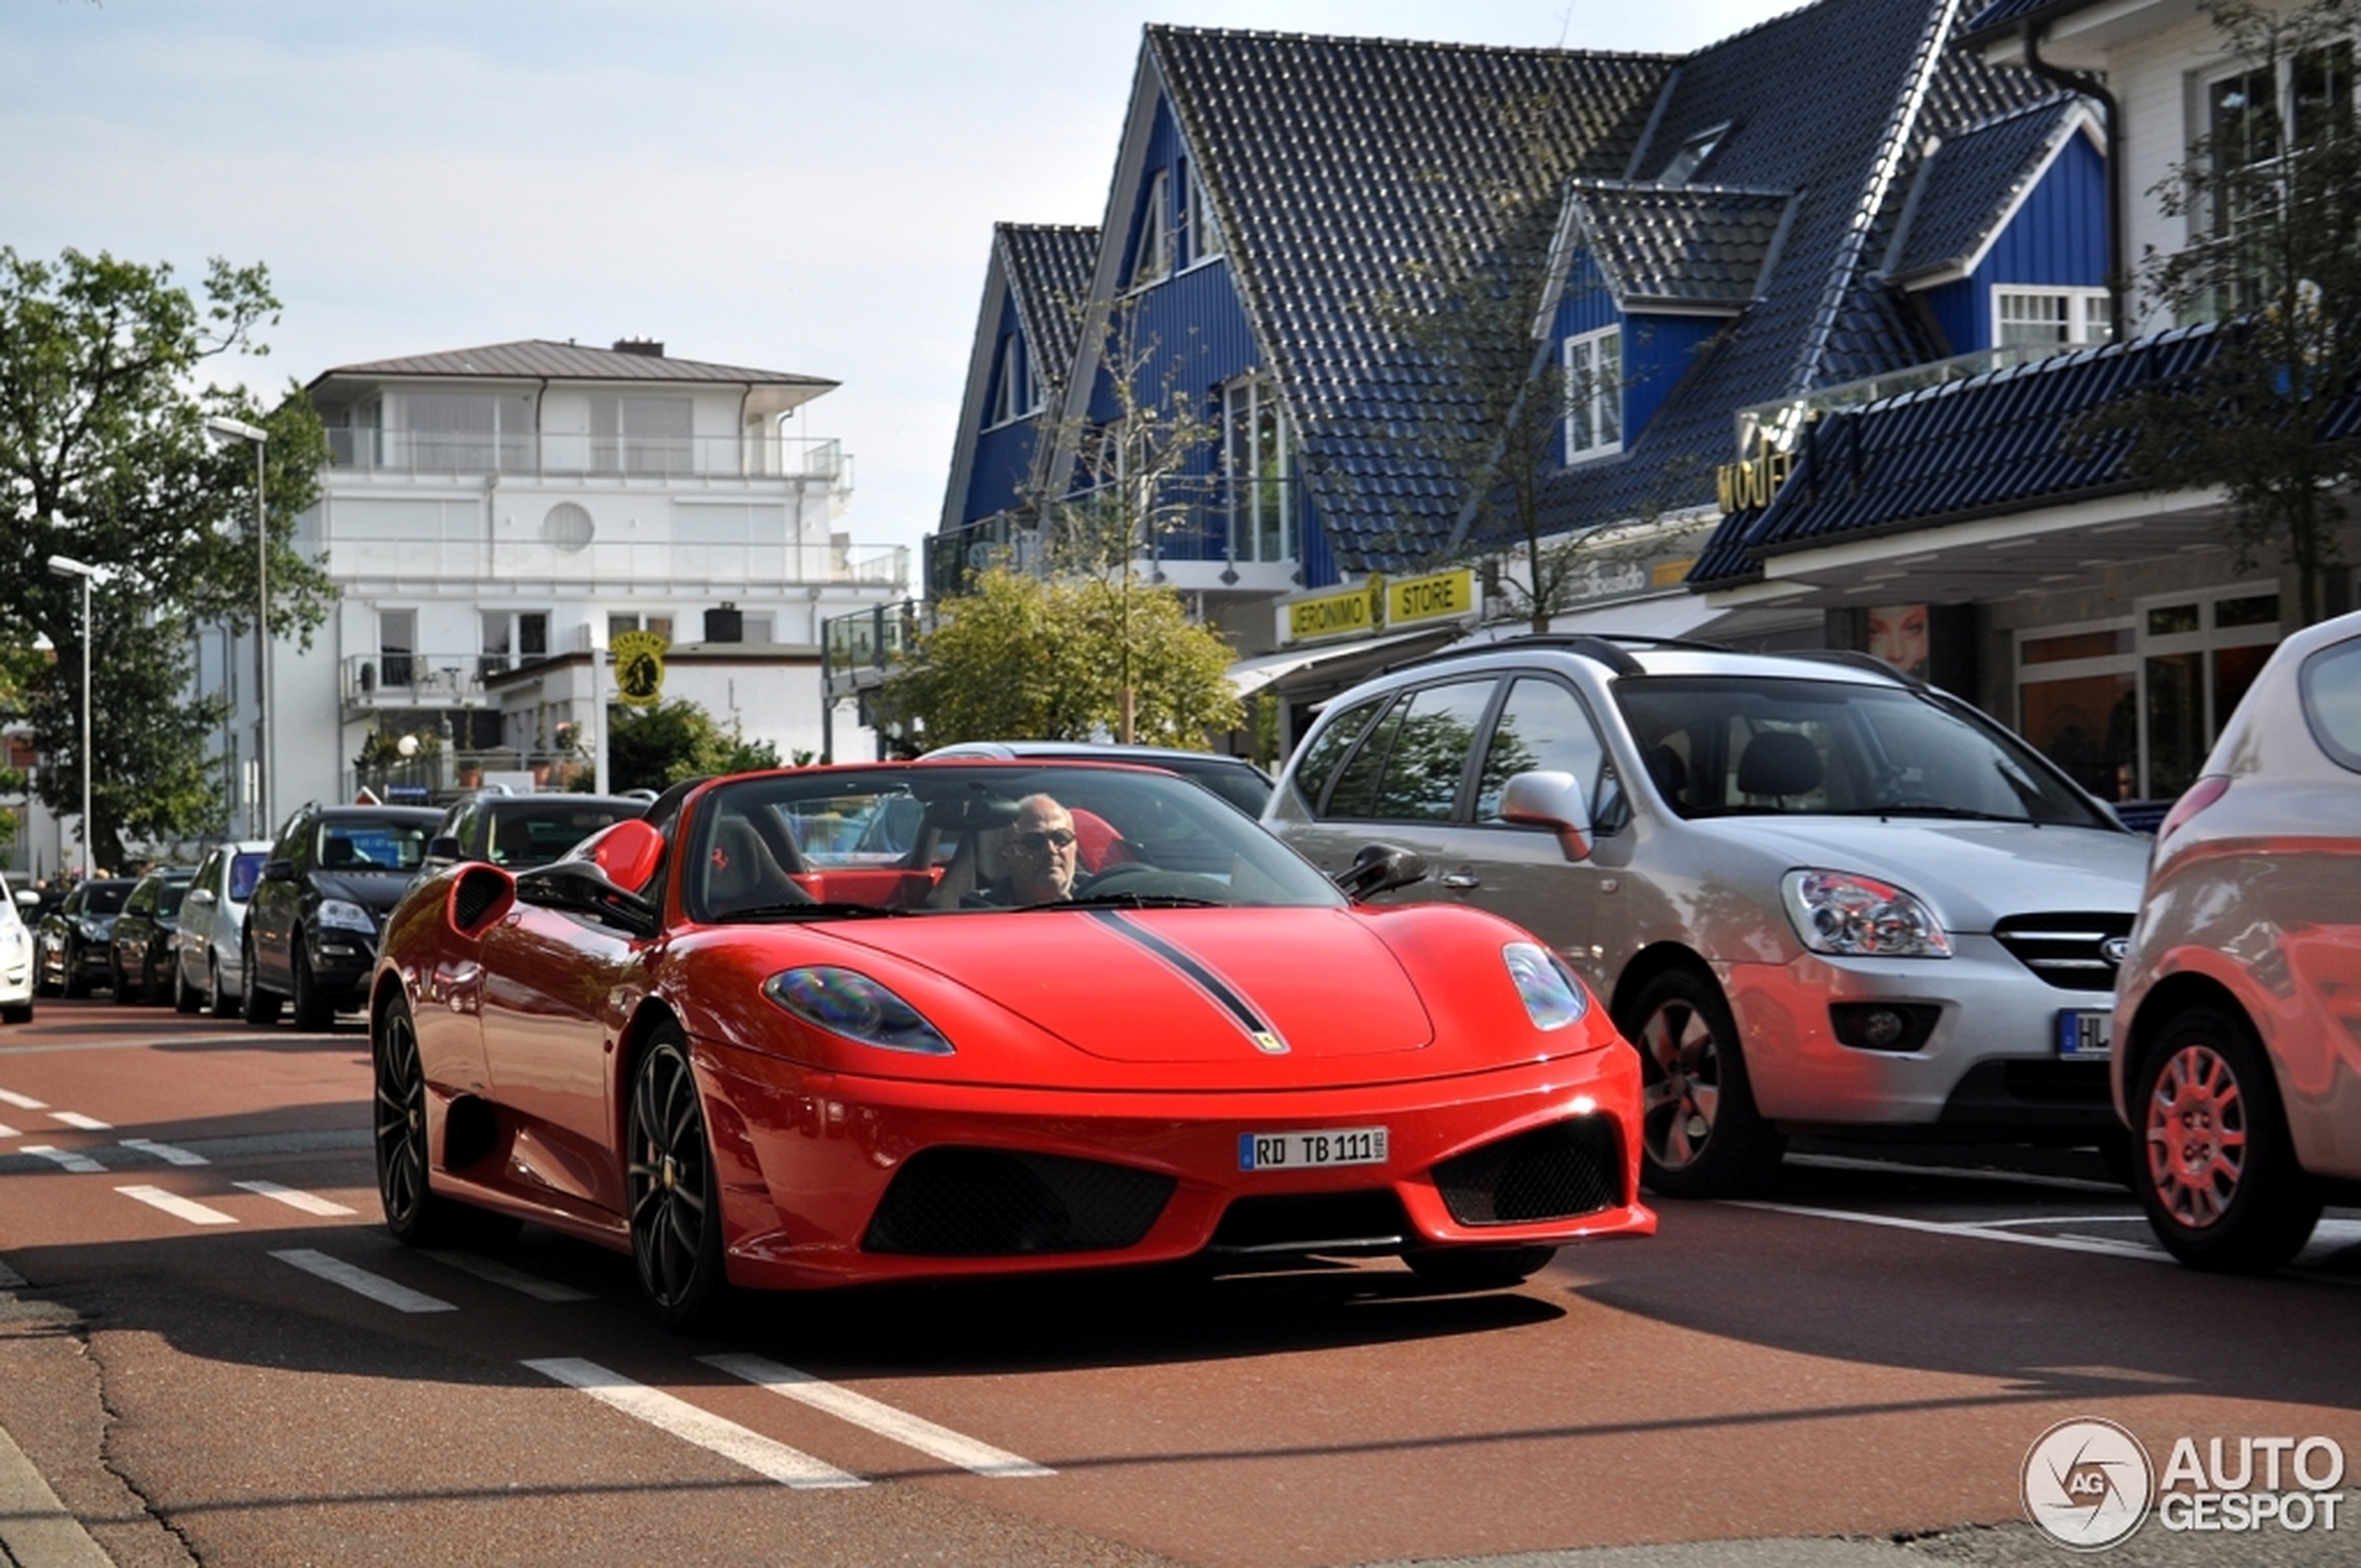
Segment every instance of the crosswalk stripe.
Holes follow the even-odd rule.
[[[0,1124],[0,1139],[14,1139],[24,1135],[18,1129],[4,1124]]]
[[[11,1091],[0,1089],[0,1102],[23,1110],[46,1110],[46,1102]]]
[[[80,1130],[112,1130],[112,1124],[77,1113],[67,1111],[56,1111],[48,1113],[54,1120]]]
[[[588,1361],[568,1358],[527,1360],[522,1364],[559,1383],[578,1390],[619,1411],[792,1488],[839,1488],[866,1486],[866,1481],[660,1390],[637,1383]]]
[[[44,1145],[28,1145],[19,1150],[20,1153],[35,1156],[54,1162],[69,1171],[78,1173],[103,1173],[106,1166],[82,1153]]]
[[[156,1187],[144,1185],[127,1185],[115,1188],[118,1192],[192,1224],[203,1225],[225,1225],[237,1223],[235,1217]]]
[[[981,1475],[1004,1478],[1054,1476],[1052,1469],[847,1389],[756,1355],[731,1353],[699,1357],[706,1364],[934,1457]]]
[[[150,1154],[175,1166],[192,1166],[209,1165],[210,1161],[204,1156],[178,1147],[143,1139],[128,1139],[121,1140],[122,1146]]]
[[[352,1208],[317,1195],[266,1180],[234,1180],[232,1186],[269,1198],[307,1213],[326,1217],[349,1216],[357,1212]]]
[[[428,1249],[424,1255],[477,1277],[545,1302],[568,1303],[595,1299],[589,1293],[538,1277],[478,1255],[460,1251]]]
[[[309,1273],[402,1312],[416,1313],[457,1311],[455,1305],[427,1295],[311,1248],[271,1251],[271,1257]]]

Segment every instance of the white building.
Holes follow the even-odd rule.
[[[307,388],[329,429],[332,458],[318,504],[298,520],[298,547],[324,565],[340,597],[307,651],[283,639],[272,648],[270,808],[278,818],[308,799],[350,799],[366,779],[359,760],[375,737],[418,736],[420,758],[402,775],[415,784],[451,787],[471,771],[563,770],[561,725],[588,743],[600,717],[591,660],[616,630],[653,630],[681,645],[664,695],[690,697],[786,758],[822,747],[820,640],[824,620],[906,594],[907,549],[858,544],[835,527],[851,490],[851,462],[834,441],[801,436],[800,407],[838,384],[822,378],[667,358],[660,343],[626,340],[609,349],[535,340],[335,367]],[[198,650],[202,689],[227,692],[236,710],[221,739],[232,782],[231,825],[242,833],[257,826],[255,653],[214,632]],[[613,700],[611,672],[598,690]]]

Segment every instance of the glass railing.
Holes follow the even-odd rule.
[[[835,439],[787,437],[650,437],[381,429],[348,427],[327,430],[332,467],[410,474],[495,473],[527,475],[672,478],[763,478],[816,481],[841,494],[853,487],[853,459]]]
[[[638,586],[664,583],[696,583],[751,593],[816,584],[848,584],[903,588],[909,580],[908,547],[835,542],[802,544],[711,544],[670,542],[596,541],[576,547],[540,539],[501,540],[435,537],[332,525],[320,543],[326,568],[341,576],[459,580],[530,579]]]
[[[862,668],[883,670],[906,655],[915,645],[925,610],[917,601],[905,600],[832,618],[823,624],[827,663],[832,674],[841,676]]]
[[[996,514],[930,539],[925,565],[929,593],[966,592],[977,575],[997,564],[1021,572],[1048,571],[1057,561],[1115,559],[1111,543],[1128,532],[1134,561],[1295,563],[1302,505],[1299,485],[1292,479],[1231,481],[1216,475],[1168,481],[1157,502],[1127,519],[1115,504],[1112,485],[1079,491],[1053,508],[1049,540],[1033,514]]]
[[[1815,389],[1802,396],[1743,407],[1735,415],[1738,450],[1742,456],[1756,455],[1765,441],[1774,450],[1787,450],[1810,415],[1826,410],[1853,406],[2071,352],[2083,351],[2102,345],[2044,342],[2008,345],[1912,366],[1874,376]]]

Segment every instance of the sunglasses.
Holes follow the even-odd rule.
[[[1063,849],[1075,843],[1076,835],[1070,827],[1057,829],[1035,830],[1017,835],[1014,841],[1018,846],[1030,850],[1038,851],[1050,848]]]

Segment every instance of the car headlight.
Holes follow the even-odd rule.
[[[792,1014],[819,1028],[869,1046],[911,1053],[943,1055],[955,1053],[951,1042],[914,1008],[884,985],[856,971],[835,967],[814,966],[787,969],[772,976],[763,984],[764,995]]]
[[[322,928],[348,929],[374,935],[375,926],[369,915],[362,906],[349,901],[337,899],[323,899],[318,907],[317,921]]]
[[[1789,872],[1782,881],[1784,903],[1804,945],[1815,952],[1846,956],[1947,958],[1953,955],[1949,938],[1928,906],[1909,891],[1867,876],[1828,870],[1808,869]]]
[[[107,929],[97,920],[83,918],[78,918],[75,923],[77,929],[84,940],[93,942],[106,940],[110,933]]]
[[[1535,942],[1511,942],[1502,948],[1502,957],[1536,1029],[1552,1031],[1573,1023],[1588,1013],[1587,991],[1555,955]]]

